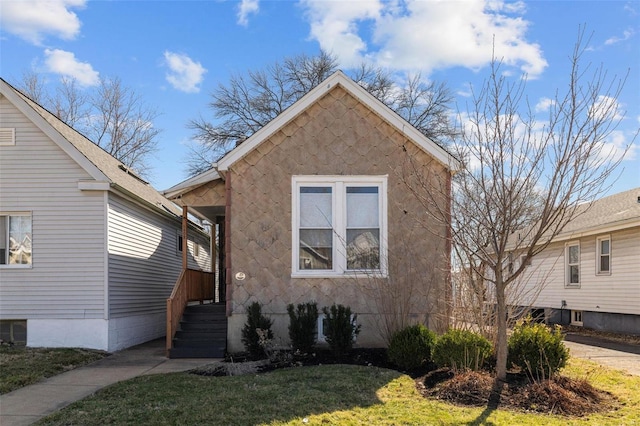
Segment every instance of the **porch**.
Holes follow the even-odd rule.
[[[171,295],[167,300],[167,321],[166,344],[167,356],[171,358],[184,357],[223,357],[226,351],[227,321],[229,310],[227,299],[227,271],[229,267],[227,257],[227,208],[225,200],[224,183],[216,173],[212,181],[200,182],[186,181],[166,191],[164,195],[183,208],[182,221],[182,270]],[[190,215],[206,222],[211,226],[211,242],[212,272],[199,271],[188,268],[188,251],[187,247]]]

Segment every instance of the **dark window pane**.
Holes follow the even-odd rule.
[[[352,230],[347,230],[347,269],[352,270],[371,270],[380,269],[380,248],[379,229],[356,229]]]
[[[300,229],[300,237],[299,270],[325,270],[333,268],[332,261],[332,241],[333,231],[321,229]]]

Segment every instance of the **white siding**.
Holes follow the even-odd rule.
[[[139,314],[163,313],[166,309],[166,302],[180,273],[183,259],[177,249],[177,241],[181,225],[179,218],[174,220],[154,213],[122,197],[111,194],[109,198],[109,235],[108,239],[109,261],[109,286],[110,316],[114,318]],[[190,266],[196,269],[203,269],[193,258],[193,236],[189,236]],[[200,260],[210,258],[207,240],[200,247]]]
[[[104,319],[104,250],[105,200],[104,193],[96,191],[85,192],[78,189],[78,181],[90,179],[89,175],[6,99],[0,95],[0,127],[15,128],[16,144],[11,146],[0,146],[0,212],[32,212],[32,239],[33,263],[31,268],[19,269],[0,266],[0,319]]]
[[[596,239],[600,234],[576,239],[580,244],[580,286],[575,288],[565,288],[565,278],[564,243],[555,243],[534,259],[530,268],[533,273],[529,285],[543,285],[543,288],[534,305],[539,307],[560,308],[562,300],[567,301],[566,309],[640,315],[640,227],[608,233],[611,238],[611,275],[596,275]],[[546,281],[541,278],[546,276]]]

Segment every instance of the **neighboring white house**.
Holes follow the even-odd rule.
[[[535,309],[544,309],[546,320],[552,323],[572,324],[605,331],[640,334],[640,187],[594,201],[588,210],[566,226],[562,233],[556,237],[548,248],[533,258],[525,273],[528,289],[541,288],[532,304]],[[527,294],[537,294],[536,290]]]
[[[114,351],[163,336],[166,330],[166,301],[182,269],[181,210],[120,162],[0,78],[0,328],[2,340],[21,340],[31,347],[80,347]],[[208,234],[190,223],[188,249],[189,268],[207,270],[211,268],[211,249]]]

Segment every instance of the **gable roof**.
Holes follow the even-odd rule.
[[[586,210],[565,226],[561,234],[554,238],[555,241],[571,239],[583,236],[640,226],[640,187],[615,194],[596,200],[591,203],[578,207]]]
[[[162,195],[149,184],[138,177],[121,162],[74,129],[66,124],[46,109],[26,96],[0,77],[0,93],[4,96],[33,123],[66,153],[95,180],[86,182],[87,188],[104,190],[114,188],[134,197],[156,209],[176,215],[181,215],[180,209],[173,203]]]
[[[443,148],[422,133],[341,71],[336,71],[262,128],[219,160],[216,167],[220,171],[226,171],[234,163],[245,156],[272,135],[335,87],[340,86],[362,103],[366,105],[382,118],[442,164],[449,170],[457,170],[457,160]]]
[[[439,145],[422,133],[341,71],[336,71],[275,118],[235,148],[226,154],[208,170],[177,184],[163,192],[167,197],[175,198],[205,183],[223,178],[218,172],[225,172],[236,162],[248,154],[293,119],[337,86],[341,86],[359,101],[366,105],[388,123],[415,143],[419,147],[442,164],[449,170],[453,171],[459,168],[459,161]]]

